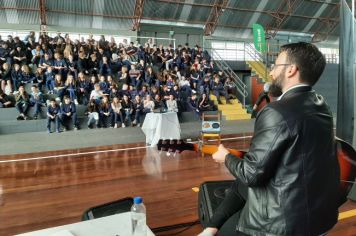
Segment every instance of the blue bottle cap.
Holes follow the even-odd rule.
[[[143,202],[141,197],[134,197],[134,204],[141,204]]]

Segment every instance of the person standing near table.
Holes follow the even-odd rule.
[[[319,79],[324,69],[326,63],[323,54],[311,43],[293,43],[281,47],[281,51],[271,72],[272,82],[270,90],[273,94],[280,95],[276,101],[267,105],[256,117],[254,134],[249,151],[245,154],[243,159],[238,158],[228,152],[224,146],[220,145],[218,151],[212,155],[215,162],[224,163],[228,169],[236,178],[235,184],[215,213],[209,227],[204,230],[200,235],[293,235],[305,235],[314,236],[325,235],[338,221],[338,208],[342,200],[339,192],[340,184],[340,170],[336,154],[336,147],[334,138],[332,114],[323,97],[315,93],[312,87]]]

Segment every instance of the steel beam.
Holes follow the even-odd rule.
[[[327,18],[322,22],[325,24],[320,24],[312,39],[312,42],[318,42],[325,41],[333,32],[336,28],[339,23],[339,21],[330,21],[329,18]],[[338,13],[340,5],[338,4],[339,5],[335,5],[328,15],[330,16]]]
[[[45,4],[46,6],[45,0],[39,0],[40,16],[40,29],[42,32],[47,31],[47,22],[46,11]]]
[[[274,38],[277,33],[281,28],[286,19],[290,16],[295,9],[298,8],[303,1],[297,0],[282,0],[278,8],[275,13],[272,14],[273,17],[274,15],[274,19],[266,26],[266,30],[267,34],[273,38]],[[284,10],[286,14],[281,14],[279,13],[284,12]],[[286,12],[284,8],[288,8]]]
[[[309,19],[323,20],[324,18],[323,17],[319,17],[307,16],[295,14],[289,14],[285,12],[280,12],[268,10],[262,10],[252,9],[237,7],[226,6],[224,9],[229,10],[243,12],[256,13],[260,13],[267,14],[275,18],[279,18],[276,15],[278,12],[280,16],[286,15],[287,16],[300,18]],[[182,2],[174,0],[156,0],[159,2],[171,4],[186,5],[201,7],[210,8],[214,6],[215,5],[208,4],[196,3]],[[338,21],[339,20],[333,19],[330,20]],[[310,0],[308,1],[312,2],[314,1]],[[330,4],[334,5],[334,3],[330,3]],[[327,4],[329,4],[328,3],[324,3]],[[306,1],[308,0],[303,0]]]
[[[133,17],[134,17],[133,20],[132,30],[134,31],[139,30],[140,24],[141,19],[142,17],[144,6],[144,0],[136,0],[135,5]]]
[[[215,0],[215,1],[208,18],[205,24],[204,30],[204,34],[205,36],[209,36],[212,35],[218,23],[219,17],[221,16],[225,9],[228,4],[229,0]]]

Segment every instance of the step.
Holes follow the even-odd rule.
[[[235,104],[234,103],[232,104],[219,104],[215,103],[215,105],[217,105],[219,110],[226,110],[241,109],[245,109],[241,106],[243,105],[239,103]]]
[[[9,134],[17,133],[38,132],[46,132],[47,130],[46,123],[47,125],[47,120],[45,119],[41,119],[37,120],[23,120],[17,121],[19,120],[5,121],[0,121],[0,134]],[[87,122],[88,118],[86,117],[79,117],[78,119],[80,127],[87,128]],[[74,129],[73,128],[72,122],[70,122],[69,127],[70,130]],[[55,128],[55,126],[53,122],[51,125],[53,131]]]
[[[233,115],[223,116],[223,119],[226,120],[250,120],[251,118],[251,114],[239,114],[237,115]]]
[[[267,75],[265,69],[266,68],[264,64],[261,62],[249,61],[245,62],[248,64],[252,71],[254,71],[263,81],[267,81],[269,77],[269,70],[267,70]]]
[[[231,115],[246,114],[248,113],[244,110],[225,110],[227,111],[222,111],[222,115],[226,115],[224,116]]]

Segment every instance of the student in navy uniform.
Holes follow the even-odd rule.
[[[22,75],[20,68],[20,65],[16,64],[15,63],[11,72],[11,77],[12,79],[14,92],[17,92],[20,85],[21,85]]]
[[[103,98],[99,106],[99,124],[101,128],[105,128],[108,126],[108,122],[110,122],[110,127],[112,127],[111,120],[111,116],[112,112],[111,105],[107,96],[103,96]]]
[[[231,104],[228,94],[225,89],[218,75],[215,75],[214,78],[214,80],[212,84],[212,91],[213,93],[216,97],[219,104],[223,104],[222,103],[220,99],[220,95],[222,95],[224,96],[226,100],[226,104]]]
[[[68,129],[69,119],[73,119],[72,120],[74,126],[74,130],[78,130],[79,129],[79,125],[77,117],[76,109],[76,105],[72,102],[71,103],[70,97],[66,96],[64,96],[64,101],[61,106],[61,112],[60,119],[64,128],[64,132],[65,131]]]
[[[99,64],[99,74],[103,76],[107,76],[111,74],[111,65],[107,57],[105,56],[103,56],[102,59]]]
[[[27,114],[29,107],[29,96],[25,89],[23,85],[22,84],[19,88],[19,92],[15,95],[15,99],[16,103],[15,105],[20,114],[17,118],[17,120],[27,120]]]
[[[55,75],[53,71],[52,67],[49,66],[47,69],[46,73],[45,71],[46,83],[46,87],[48,91],[49,94],[53,94],[54,93],[55,81]]]
[[[74,75],[68,74],[67,79],[65,83],[65,91],[67,91],[69,93],[71,101],[78,105],[76,90],[76,83],[73,76]]]
[[[57,104],[55,100],[56,99],[51,99],[50,102],[50,104],[47,109],[47,127],[48,133],[51,133],[51,122],[55,122],[55,124],[56,132],[59,133],[60,131],[60,108]]]
[[[80,104],[87,105],[89,97],[90,92],[89,89],[89,83],[85,77],[84,73],[82,72],[81,71],[78,75],[77,90],[77,96]]]
[[[36,78],[32,72],[31,73],[30,69],[28,65],[23,65],[21,68],[21,82],[22,84],[26,84],[34,81]]]
[[[32,85],[31,89],[30,104],[32,107],[33,105],[35,110],[34,117],[32,118],[37,119],[39,114],[41,110],[41,108],[44,102],[43,97],[43,95],[41,91],[39,91],[39,89],[37,85]]]
[[[131,116],[133,112],[133,105],[129,97],[130,96],[124,95],[121,103],[122,107],[124,120],[123,119],[122,125],[123,129],[125,126],[125,122],[129,122],[127,123],[132,124]]]
[[[140,96],[138,95],[136,95],[133,101],[133,105],[134,121],[132,123],[133,125],[137,125],[137,127],[140,127],[141,122],[144,114],[143,111],[144,107],[143,102]]]

